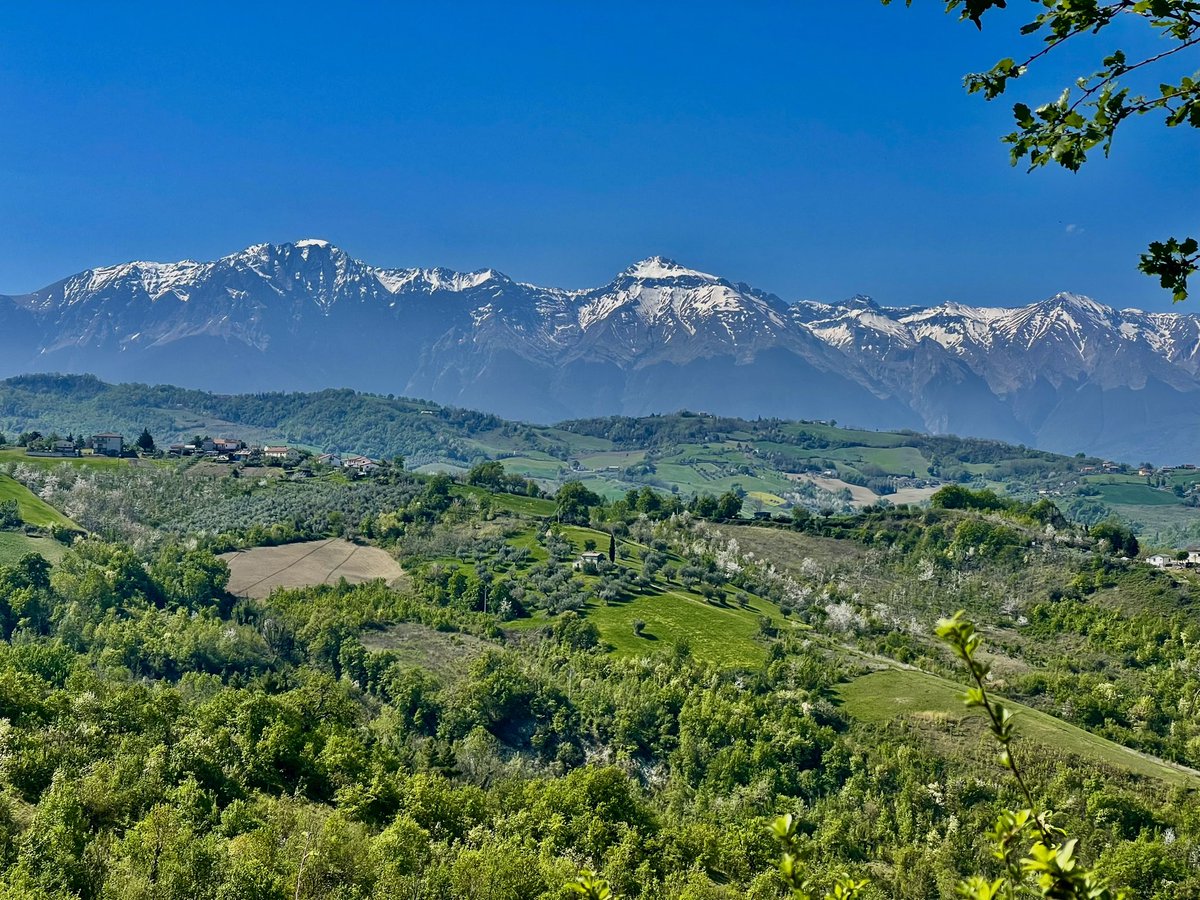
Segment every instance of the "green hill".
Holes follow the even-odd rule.
[[[848,714],[856,720],[881,725],[907,724],[923,736],[931,746],[950,756],[970,756],[982,747],[985,755],[994,757],[994,745],[987,734],[980,710],[967,710],[962,703],[964,688],[954,682],[912,669],[889,668],[856,677],[836,690]],[[1021,749],[1034,754],[1050,749],[1122,771],[1159,780],[1167,784],[1193,790],[1200,789],[1200,771],[1132,750],[1020,703],[1004,702],[1014,714]]]
[[[0,501],[16,501],[21,518],[25,523],[41,528],[49,528],[57,526],[79,531],[79,526],[53,507],[35,495],[27,488],[6,475],[0,474]]]
[[[383,459],[403,454],[410,469],[462,471],[478,461],[500,459],[511,473],[534,478],[549,488],[575,477],[609,498],[646,486],[687,495],[737,490],[747,496],[747,511],[784,512],[793,505],[840,510],[884,500],[901,503],[922,501],[940,484],[955,482],[997,486],[1023,497],[1056,496],[1066,511],[1094,522],[1132,499],[1171,505],[1172,524],[1197,518],[1172,495],[1106,496],[1093,491],[1094,499],[1076,498],[1081,468],[1101,461],[1059,455],[993,441],[902,432],[876,432],[822,422],[754,421],[683,412],[639,418],[615,417],[571,421],[548,426],[507,421],[491,415],[409,399],[339,390],[306,393],[220,395],[162,385],[109,385],[89,376],[35,375],[0,381],[0,431],[10,437],[33,430],[47,435],[115,430],[132,436],[147,427],[160,445],[201,435],[236,437],[255,443],[282,442],[312,449],[360,453]]]

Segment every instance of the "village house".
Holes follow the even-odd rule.
[[[348,471],[355,475],[364,475],[369,474],[377,470],[379,466],[377,462],[364,456],[356,455],[343,458],[342,464],[343,469]]]
[[[96,454],[118,457],[122,455],[124,451],[123,435],[114,433],[101,433],[93,436],[92,441],[92,446]]]
[[[316,458],[316,464],[337,468],[341,468],[343,464],[342,458],[338,454],[330,453],[325,453]]]
[[[584,551],[573,564],[573,570],[580,570],[587,565],[600,566],[608,559],[606,554],[598,551]]]
[[[1150,566],[1158,568],[1165,568],[1174,563],[1174,559],[1163,554],[1155,554],[1149,557],[1148,557],[1146,561]]]
[[[274,460],[284,462],[296,462],[299,458],[299,452],[294,448],[283,446],[268,446],[263,449],[262,453],[264,458],[268,460]]]

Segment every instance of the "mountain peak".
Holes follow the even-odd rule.
[[[857,294],[852,297],[844,301],[839,305],[846,309],[878,311],[880,307],[869,295]]]
[[[715,276],[685,267],[671,259],[656,255],[640,261],[626,269],[622,274],[626,277],[642,280],[664,280],[684,278],[700,279],[711,283],[720,280]]]
[[[296,251],[306,259],[309,253],[315,251],[319,254],[335,257],[349,257],[346,253],[328,240],[316,238],[303,238],[294,241],[270,242],[262,242],[253,244],[222,258],[222,261],[228,261],[286,256]]]
[[[1088,296],[1066,291],[1060,291],[1039,305],[1047,307],[1064,307],[1083,311],[1094,314],[1107,315],[1115,311],[1112,308],[1098,302]]]

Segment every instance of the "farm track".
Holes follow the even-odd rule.
[[[340,563],[331,570],[327,576],[327,580],[331,580],[340,569],[344,568],[359,551],[361,548],[355,546]]]

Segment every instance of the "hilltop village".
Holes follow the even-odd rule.
[[[106,432],[85,436],[42,435],[38,432],[22,433],[15,444],[24,449],[27,456],[38,458],[76,458],[94,456],[137,459],[142,458],[194,458],[218,464],[252,467],[275,467],[283,469],[299,477],[307,477],[317,470],[341,470],[353,477],[367,477],[380,470],[386,463],[359,454],[313,453],[307,449],[284,445],[258,445],[236,438],[197,436],[188,443],[173,443],[164,448],[158,446],[148,431],[144,430],[138,438],[130,442],[120,433]]]

